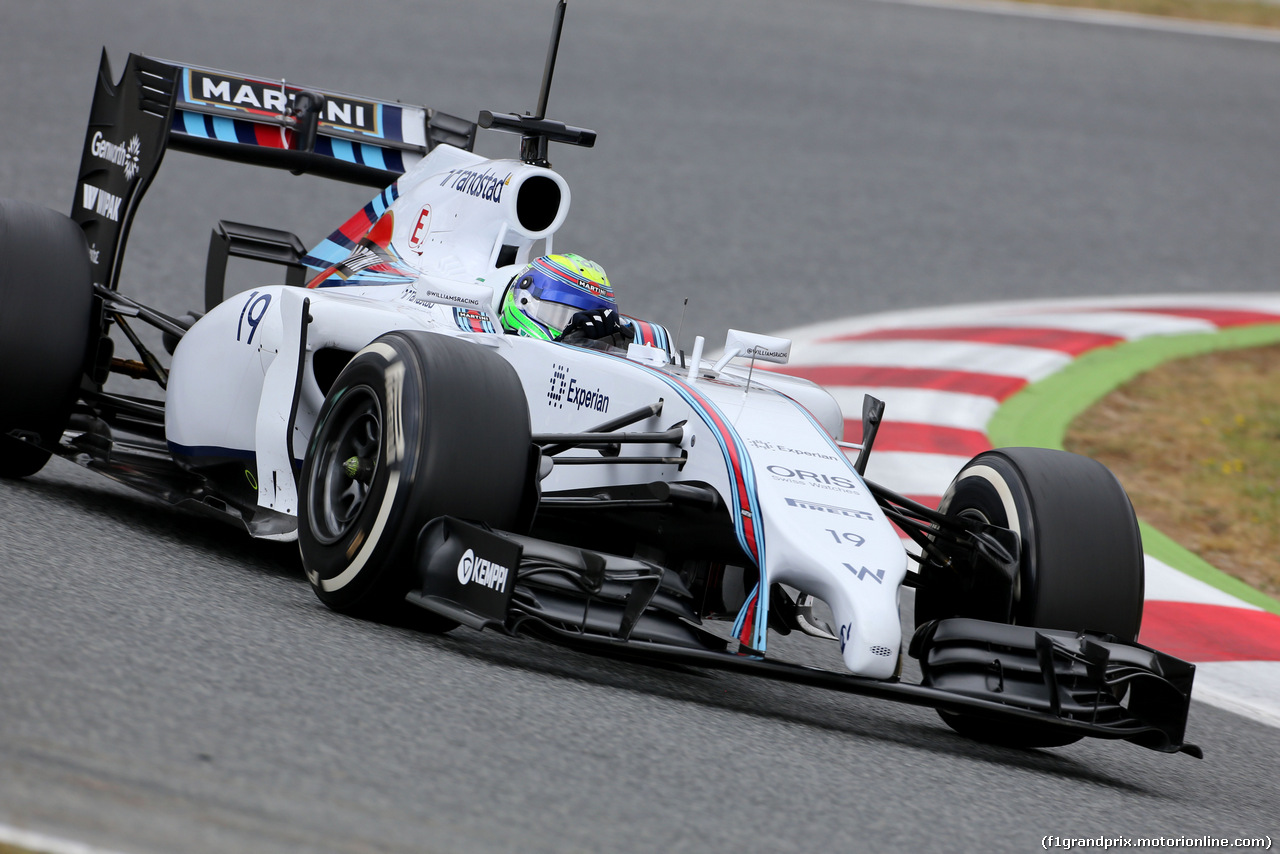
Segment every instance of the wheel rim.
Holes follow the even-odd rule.
[[[315,458],[307,487],[308,516],[312,534],[321,544],[330,545],[345,537],[357,524],[366,505],[382,457],[383,415],[379,400],[370,387],[360,386],[349,390],[338,399],[326,419],[315,449]]]

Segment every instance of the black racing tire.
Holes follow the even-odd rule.
[[[93,273],[83,232],[69,217],[43,207],[0,198],[0,457],[0,477],[19,478],[34,474],[44,467],[67,425],[80,387],[90,335],[93,305]],[[40,445],[12,437],[13,430],[38,441]]]
[[[1123,641],[1136,640],[1141,624],[1144,596],[1144,558],[1139,528],[1130,500],[1115,476],[1098,461],[1062,451],[1038,448],[1005,448],[978,454],[954,477],[938,508],[949,515],[966,516],[1018,531],[1022,545],[1010,622],[1019,625],[1074,631],[1088,630],[1110,634]],[[1048,747],[1069,744],[1081,738],[1051,727],[997,721],[967,713],[939,712],[945,722],[959,733],[983,741],[1012,747]],[[979,616],[977,604],[932,594],[928,569],[923,572],[916,600],[916,625],[935,619]]]
[[[530,489],[530,420],[524,390],[514,369],[496,353],[472,342],[429,332],[397,331],[381,336],[350,360],[330,388],[309,443],[301,478],[299,544],[306,575],[319,599],[334,610],[374,619],[393,619],[405,613],[404,597],[414,580],[414,549],[421,527],[433,518],[447,515],[519,533],[527,514],[526,492]],[[413,622],[427,631],[447,631],[458,624],[423,612]]]

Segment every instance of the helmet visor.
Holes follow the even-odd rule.
[[[558,336],[568,324],[572,316],[583,309],[579,307],[549,300],[540,300],[530,296],[528,305],[524,305],[524,311],[538,322],[549,329],[553,334]]]

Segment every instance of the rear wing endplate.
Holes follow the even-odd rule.
[[[471,151],[477,131],[473,122],[423,107],[291,85],[282,80],[257,78],[131,54],[121,78],[115,82],[105,49],[101,60],[71,215],[86,233],[97,283],[115,290],[129,229],[139,201],[156,173],[166,148],[376,187],[388,186],[441,142]]]

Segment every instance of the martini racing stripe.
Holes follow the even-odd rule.
[[[315,153],[330,156],[336,159],[382,169],[386,171],[403,173],[406,169],[402,153],[398,150],[389,148],[385,149],[377,146],[322,136],[316,136]]]
[[[459,328],[465,331],[478,332],[497,333],[498,329],[487,314],[471,309],[460,307],[453,307],[453,313],[455,322]]]
[[[746,647],[763,652],[767,645],[767,621],[758,615],[769,613],[769,587],[766,574],[764,528],[756,522],[761,519],[753,466],[736,431],[715,405],[687,383],[665,372],[641,363],[625,360],[630,366],[647,371],[673,389],[701,418],[710,428],[721,450],[733,479],[731,515],[738,541],[744,552],[756,565],[760,578],[757,588],[744,605],[734,624],[733,632]],[[600,353],[604,358],[619,359],[623,357]]]
[[[247,120],[178,110],[174,114],[172,132],[188,136],[236,144],[281,149],[291,149],[295,136],[292,130]],[[404,173],[408,165],[402,151],[373,144],[339,139],[319,134],[315,139],[314,154],[390,172]]]
[[[532,264],[548,276],[562,283],[596,296],[602,296],[608,299],[613,299],[612,287],[607,283],[607,276],[604,284],[595,283],[581,277],[574,271],[557,262],[554,256],[544,256],[534,260]]]
[[[292,147],[294,136],[292,130],[258,124],[254,124],[254,131],[257,144],[264,147],[287,149]]]
[[[761,621],[761,614],[767,615],[769,604],[767,579],[763,568],[761,568],[760,579],[735,620],[733,633],[743,645],[757,651],[764,652],[767,638],[767,618]],[[850,475],[855,482],[865,486],[853,463],[806,407],[791,397],[777,390],[770,390],[775,394],[789,401],[810,423],[816,432],[826,440],[832,452],[845,463]],[[765,593],[761,603],[761,591]]]
[[[322,271],[339,264],[347,258],[360,239],[367,235],[377,221],[398,197],[398,185],[393,183],[365,205],[335,231],[310,250],[301,262],[313,270]],[[314,286],[315,278],[310,285]]]
[[[418,279],[409,275],[371,270],[364,270],[347,277],[333,276],[311,283],[308,287],[326,288],[331,287],[405,285],[413,284]]]
[[[742,645],[760,653],[766,649],[762,640],[758,646],[753,641],[760,627],[760,595],[761,585],[759,581],[747,599],[735,620],[733,628],[733,635]],[[767,637],[767,631],[762,633]]]
[[[654,323],[624,316],[622,319],[624,323],[632,328],[635,334],[635,342],[660,349],[669,351],[669,337],[665,327]]]

